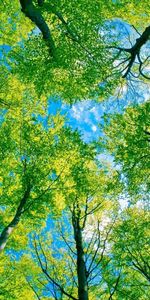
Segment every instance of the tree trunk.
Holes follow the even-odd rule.
[[[74,216],[73,226],[77,252],[77,268],[78,286],[78,299],[81,300],[88,300],[88,287],[86,273],[86,268],[84,254],[82,238],[82,229],[80,226],[80,221],[79,223],[80,218],[76,216]]]
[[[39,28],[43,35],[43,37],[46,42],[48,47],[49,47],[51,56],[55,57],[55,45],[52,37],[51,34],[50,30],[43,17],[39,9],[36,8],[32,2],[32,0],[20,0],[21,8],[22,11],[25,15],[27,17]],[[43,2],[44,1],[41,1],[41,5]],[[40,6],[40,2],[38,2],[39,4]]]
[[[0,236],[0,252],[4,249],[8,241],[9,236],[11,235],[15,227],[16,227],[20,220],[21,216],[23,212],[23,208],[24,208],[27,201],[29,197],[30,193],[30,187],[28,187],[24,194],[23,198],[22,198],[18,207],[15,215],[11,222],[4,228]]]

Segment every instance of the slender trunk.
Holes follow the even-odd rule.
[[[86,268],[84,254],[82,238],[82,229],[80,226],[79,221],[79,217],[75,217],[75,221],[73,223],[75,240],[76,244],[77,254],[77,268],[78,286],[78,299],[81,300],[88,300],[88,287],[86,273]]]
[[[55,57],[55,45],[52,37],[51,34],[50,30],[41,13],[39,9],[38,10],[32,2],[32,0],[20,0],[21,8],[22,11],[25,15],[27,17],[37,26],[42,33],[43,34],[43,38],[46,42],[48,47],[49,47],[51,56],[54,57]],[[41,5],[42,5],[43,1],[38,1],[38,4]]]
[[[4,228],[0,236],[0,252],[4,249],[8,241],[9,236],[11,235],[15,227],[16,227],[20,220],[21,216],[23,212],[23,208],[24,208],[27,201],[29,197],[30,193],[30,187],[28,187],[24,194],[23,198],[21,200],[19,205],[17,209],[14,217],[10,223]]]

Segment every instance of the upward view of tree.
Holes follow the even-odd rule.
[[[59,115],[52,118],[48,116],[46,128],[38,122],[37,117],[30,114],[30,112],[24,113],[22,109],[22,116],[20,110],[18,119],[15,112],[7,115],[1,126],[1,203],[6,211],[2,215],[2,223],[4,227],[0,237],[0,249],[4,248],[7,242],[9,236],[13,230],[18,224],[22,218],[32,218],[41,212],[40,218],[42,221],[42,215],[48,214],[51,204],[53,209],[59,210],[59,206],[65,206],[66,191],[72,194],[77,185],[76,178],[76,173],[80,165],[91,162],[93,149],[82,142],[77,132],[73,132],[68,128],[63,128],[63,118]],[[85,178],[82,178],[86,181],[86,174],[88,171],[88,165],[85,169]],[[12,127],[15,122],[15,128]],[[66,159],[68,163],[66,164]]]
[[[0,100],[0,300],[32,300],[36,299],[65,300],[69,299],[80,300],[148,300],[150,292],[149,230],[150,142],[150,105],[149,101],[150,65],[150,27],[149,23],[150,11],[149,1],[124,0],[120,1],[86,0],[71,1],[27,0],[1,0],[1,34],[0,57],[1,61]]]
[[[16,0],[12,5],[9,1],[3,0],[2,10],[3,12],[1,21],[2,25],[3,39],[3,43],[11,46],[10,51],[7,56],[7,63],[10,67],[12,72],[24,83],[33,83],[38,93],[38,96],[45,95],[47,96],[56,94],[64,98],[65,101],[71,103],[79,99],[90,98],[96,97],[99,101],[114,93],[116,86],[127,83],[122,77],[130,79],[131,72],[138,77],[136,70],[140,71],[140,78],[145,81],[148,81],[148,73],[149,53],[148,49],[149,43],[149,28],[147,23],[149,18],[149,5],[148,0],[141,4],[136,1],[129,3],[126,1],[117,2],[110,1],[106,2],[98,0],[92,2],[90,1],[75,2],[58,1],[53,3],[49,1],[20,1]],[[132,38],[133,31],[137,34],[132,25],[142,34]],[[122,22],[117,31],[113,30],[117,21],[119,25],[120,17]],[[130,28],[127,31],[127,23]],[[131,38],[133,46],[130,46]],[[143,55],[143,47],[146,48]],[[36,25],[38,29],[34,29]],[[125,28],[120,28],[124,25]]]

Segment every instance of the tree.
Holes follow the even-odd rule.
[[[120,265],[118,266],[122,265],[122,278],[118,286],[118,295],[125,297],[122,299],[134,299],[132,298],[141,299],[147,299],[148,297],[150,286],[149,287],[150,275],[149,246],[149,212],[148,208],[144,207],[142,202],[139,206],[133,206],[123,211],[119,218],[118,222],[116,222],[113,234],[114,236],[114,243],[113,250],[114,260]]]
[[[76,179],[73,170],[76,165],[84,163],[84,160],[88,162],[94,154],[94,150],[89,146],[82,142],[77,132],[72,132],[69,128],[65,127],[63,117],[59,115],[53,117],[45,116],[46,120],[46,127],[38,120],[38,115],[32,113],[29,106],[24,103],[23,107],[18,107],[18,110],[14,110],[7,111],[1,125],[1,155],[0,159],[1,167],[1,186],[0,186],[2,213],[2,231],[0,239],[1,250],[4,248],[10,235],[19,222],[24,219],[25,221],[33,219],[30,224],[34,224],[34,221],[38,216],[42,221],[50,212],[55,210],[59,212],[65,204],[65,192],[67,188],[71,194],[76,183]],[[68,162],[66,166],[66,161]]]
[[[125,112],[104,118],[103,131],[100,143],[85,143],[78,131],[74,131],[68,126],[65,118],[61,113],[51,116],[48,109],[49,98],[58,99],[72,105],[77,101],[88,99],[99,101],[116,98],[119,89],[122,98],[126,92],[126,85],[135,89],[140,85],[144,86],[144,92],[149,79],[149,2],[133,0],[114,1],[90,0],[69,1],[27,0],[13,1],[1,0],[2,13],[0,17],[2,37],[2,45],[0,49],[1,66],[0,123],[0,195],[1,199],[0,212],[0,222],[1,232],[0,239],[1,261],[0,298],[17,300],[24,299],[78,299],[127,300],[131,299],[146,300],[149,294],[148,285],[149,277],[148,242],[147,244],[148,209],[147,205],[149,194],[149,147],[150,135],[148,115],[149,111],[149,103],[127,108]],[[99,151],[109,151],[108,160],[112,154],[116,165],[112,164],[112,168],[98,162]],[[127,209],[122,212],[121,197],[131,197]],[[41,233],[42,237],[35,239],[31,246],[31,236],[35,231]],[[140,204],[144,199],[146,204],[141,210],[134,203]],[[46,235],[49,227],[51,236]],[[59,226],[53,226],[56,220]]]
[[[143,5],[134,1],[128,4],[125,0],[121,3],[110,1],[106,3],[103,1],[90,2],[86,0],[72,3],[68,2],[49,3],[49,1],[20,1],[16,0],[13,9],[8,1],[4,0],[2,20],[1,21],[4,26],[3,31],[4,44],[11,45],[10,53],[4,53],[10,68],[10,72],[14,73],[24,83],[28,82],[33,83],[39,96],[44,95],[57,95],[61,97],[69,103],[86,98],[95,98],[99,100],[103,100],[112,94],[120,83],[126,83],[121,77],[123,75],[122,70],[115,71],[114,64],[118,56],[111,47],[120,47],[120,40],[118,35],[117,41],[113,40],[110,29],[113,30],[114,22],[114,18],[121,18],[123,21],[138,27],[143,33],[139,39],[142,40],[142,45],[147,42],[149,34],[149,30],[143,30],[147,25],[149,12],[148,8],[149,4],[146,0]],[[40,38],[42,36],[34,30],[32,31],[36,24],[43,34],[44,40]],[[14,37],[21,42],[14,44]],[[140,72],[143,72],[143,66],[140,65]],[[19,31],[23,25],[22,35]],[[128,48],[128,53],[134,51]],[[143,38],[145,32],[147,33],[146,38]],[[146,64],[148,61],[148,57],[146,57]],[[134,17],[130,12],[134,12]],[[10,29],[11,26],[15,30]],[[9,30],[5,29],[7,26]]]
[[[57,272],[55,269],[60,267],[60,262],[54,259],[55,255],[61,258],[61,250],[52,252],[48,250],[48,247],[44,249],[40,240],[37,243],[35,240],[35,247],[40,266],[46,277],[44,281],[49,280],[54,286],[56,294],[61,292],[62,294],[69,295],[72,289],[72,283],[67,284],[66,279],[72,271],[76,283],[76,275],[78,279],[78,294],[79,299],[88,299],[88,295],[87,286],[92,279],[92,276],[95,275],[96,268],[100,263],[105,255],[107,239],[111,229],[111,225],[105,230],[103,238],[100,239],[100,221],[103,217],[102,213],[100,213],[100,209],[104,208],[105,212],[109,209],[113,211],[117,205],[115,201],[116,196],[120,191],[119,187],[116,184],[115,172],[105,168],[105,170],[97,167],[95,162],[91,159],[94,154],[86,152],[88,149],[86,144],[84,148],[81,149],[83,157],[83,160],[78,153],[80,159],[76,163],[71,165],[72,173],[72,178],[71,186],[74,185],[71,190],[67,189],[65,191],[65,198],[67,205],[66,209],[68,221],[64,221],[68,223],[67,227],[70,234],[69,223],[70,221],[72,226],[70,239],[71,238],[74,242],[72,253],[77,254],[77,274],[75,265],[73,264],[74,256],[71,260],[70,253],[67,254],[66,261],[68,263],[65,281],[63,281],[62,276],[65,266],[64,257],[62,257],[62,264],[63,268]],[[35,268],[35,271],[33,275],[32,267],[28,268],[30,264],[27,259],[28,263],[23,266],[21,261],[20,267],[15,266],[17,272],[21,269],[25,276],[29,285],[29,286],[37,295],[44,279],[41,279],[41,270]],[[89,242],[87,242],[84,236],[84,229],[86,228],[87,220],[92,217],[93,213],[95,216],[95,228]],[[72,248],[70,244],[61,224],[60,225],[58,230],[53,230],[51,234],[56,238],[55,235],[60,232],[60,235],[64,242],[64,250],[67,246],[70,252]],[[50,260],[50,267],[47,266],[47,259]],[[44,245],[45,243],[45,237],[42,233]],[[51,270],[53,275],[49,274],[49,267]],[[58,196],[55,193],[55,199],[56,202]],[[75,290],[73,293],[76,293],[77,289],[74,286]],[[56,278],[52,276],[57,273]],[[112,191],[112,185],[114,186],[114,190]],[[31,231],[31,221],[30,223],[30,233]],[[107,200],[105,195],[107,191]],[[111,201],[113,197],[113,201],[111,205]],[[93,250],[94,244],[96,248]],[[94,261],[97,257],[98,261]],[[45,204],[48,203],[48,198]],[[62,204],[59,201],[59,206]],[[71,269],[68,269],[69,265]],[[67,185],[66,180],[65,183]]]
[[[150,56],[146,55],[143,60],[141,57],[141,50],[144,45],[149,41],[150,33],[150,26],[148,26],[141,35],[138,31],[137,31],[135,27],[133,27],[136,31],[140,37],[137,38],[135,44],[131,45],[131,47],[130,48],[126,48],[114,46],[115,47],[111,46],[110,48],[115,49],[117,49],[119,52],[117,56],[117,60],[119,55],[121,58],[119,62],[116,67],[119,67],[124,68],[120,70],[123,74],[123,78],[129,77],[132,76],[136,78],[140,77],[138,76],[144,77],[144,78],[149,80],[150,78],[147,74],[148,74],[148,70],[146,68],[147,68],[149,63],[149,57]],[[138,73],[136,76],[135,74],[133,66],[134,64],[138,64]],[[130,55],[128,57],[128,55],[124,57],[124,53],[125,55],[126,53]],[[121,55],[123,52],[123,56]],[[146,70],[146,72],[145,73],[145,68]]]
[[[134,206],[124,211],[116,217],[118,210],[111,201],[105,198],[101,205],[93,210],[86,206],[82,200],[79,205],[83,214],[80,220],[80,224],[84,224],[85,208],[87,213],[86,218],[86,223],[83,230],[80,226],[82,241],[79,245],[74,233],[74,227],[76,228],[77,223],[74,225],[75,217],[77,221],[79,210],[74,211],[75,207],[72,203],[73,210],[65,210],[61,218],[53,221],[53,225],[44,230],[40,236],[33,234],[33,244],[21,257],[16,261],[17,253],[9,263],[7,256],[2,261],[2,265],[5,265],[5,269],[1,267],[2,289],[2,300],[9,294],[10,298],[19,300],[22,295],[27,295],[34,299],[75,299],[101,299],[106,300],[114,299],[119,300],[123,299],[126,300],[135,298],[139,300],[148,298],[149,292],[149,212],[142,207],[138,207]],[[78,276],[78,264],[80,255],[78,252],[78,245],[83,251],[83,257],[84,266],[81,271],[86,275],[87,281],[87,293],[80,295],[79,282],[83,284],[85,278]],[[92,200],[87,203],[92,207],[92,201],[98,202],[94,200],[95,194]],[[10,269],[11,264],[11,274],[5,271]]]
[[[137,194],[137,191],[143,197],[145,193],[149,191],[149,146],[150,142],[149,135],[149,111],[150,107],[149,102],[136,106],[127,108],[124,114],[119,114],[106,117],[107,121],[104,126],[104,130],[106,139],[103,140],[102,143],[107,150],[113,153],[116,164],[120,166],[120,173],[124,175],[126,179],[125,180],[128,191],[132,194]]]
[[[74,201],[68,204],[68,208],[62,217],[62,221],[58,223],[57,230],[53,231],[52,236],[54,236],[55,244],[49,244],[47,237],[42,234],[42,242],[40,238],[34,239],[34,246],[36,254],[36,259],[42,272],[37,275],[37,277],[33,275],[30,283],[40,298],[44,292],[48,298],[52,296],[55,299],[91,299],[98,292],[99,288],[95,289],[100,279],[101,285],[103,285],[103,280],[101,280],[101,267],[103,271],[110,262],[109,256],[107,256],[107,249],[109,241],[109,237],[113,227],[115,220],[115,211],[117,211],[117,203],[115,203],[115,192],[109,191],[109,181],[111,180],[111,176],[106,175],[100,169],[99,174],[93,174],[93,169],[90,169],[91,175],[88,176],[90,180],[88,185],[83,185],[81,190],[78,189],[77,193],[74,197]],[[113,284],[117,284],[118,276],[114,276],[112,283],[113,293],[115,293],[115,288],[113,288]],[[110,221],[108,217],[113,213],[114,215],[114,220]],[[41,292],[40,287],[36,286],[36,282],[40,282],[42,290]],[[108,223],[104,224],[104,218],[108,218]],[[88,231],[90,227],[92,230],[89,237]],[[112,203],[110,199],[110,195],[113,199],[114,198]],[[101,291],[105,292],[102,287]],[[94,175],[94,179],[90,176]],[[106,197],[106,189],[108,193]],[[93,229],[90,223],[93,224]]]
[[[123,218],[122,223],[120,221],[120,223],[116,230],[117,230],[117,234],[118,242],[115,243],[115,247],[118,252],[119,252],[119,248],[120,249],[124,256],[126,256],[126,260],[130,263],[128,265],[133,267],[134,271],[135,271],[139,272],[142,276],[146,278],[147,281],[150,281],[150,277],[149,254],[149,247],[148,243],[149,235],[149,222],[148,220],[149,216],[149,212],[143,209],[134,207],[129,209],[123,214]],[[121,247],[122,240],[122,234],[123,236],[124,242]],[[122,250],[121,249],[123,246]]]

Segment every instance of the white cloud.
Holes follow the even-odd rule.
[[[92,126],[92,131],[95,132],[97,131],[97,126],[93,125]]]

